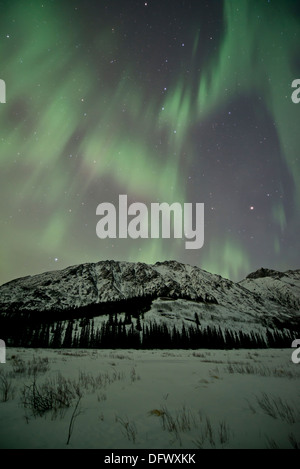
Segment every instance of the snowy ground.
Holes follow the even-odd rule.
[[[8,348],[7,353],[7,362],[0,365],[0,448],[50,448],[159,449],[236,448],[300,448],[300,364],[294,364],[291,359],[292,349],[276,350],[237,350],[223,351],[207,350],[145,351],[123,350],[68,350],[22,349]],[[61,397],[69,407],[61,408]]]

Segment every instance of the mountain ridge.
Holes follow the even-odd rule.
[[[0,325],[12,342],[24,345],[38,343],[59,344],[55,338],[63,333],[67,336],[75,323],[81,337],[91,333],[90,319],[99,333],[97,343],[118,346],[125,333],[129,335],[132,344],[137,344],[136,337],[142,334],[141,343],[155,345],[155,331],[159,328],[161,337],[159,346],[166,346],[163,337],[167,334],[172,343],[197,346],[198,342],[208,346],[214,335],[214,344],[245,344],[270,343],[282,346],[284,336],[285,344],[298,334],[300,323],[300,270],[282,272],[260,269],[239,282],[234,282],[191,265],[168,261],[150,264],[111,260],[75,265],[62,270],[46,272],[13,280],[0,287]],[[42,338],[51,325],[56,331],[46,343]],[[90,335],[88,339],[77,341],[73,338],[69,343],[79,343],[83,346],[94,343]],[[152,331],[153,339],[149,339],[148,329]],[[183,341],[178,343],[178,333]],[[114,337],[117,329],[119,340]],[[23,327],[27,331],[23,339]],[[189,340],[185,334],[189,331]]]
[[[273,315],[279,314],[290,316],[299,312],[300,304],[300,270],[282,272],[266,269],[260,269],[239,282],[234,282],[216,274],[212,274],[198,267],[174,261],[167,261],[151,264],[122,261],[107,260],[94,263],[88,263],[71,266],[61,270],[51,271],[31,276],[22,277],[6,283],[0,287],[0,307],[3,312],[11,310],[59,310],[143,297],[152,297],[153,300],[164,297],[174,300],[188,300],[198,303],[219,305],[231,310],[237,309],[248,314],[262,314],[273,308]]]

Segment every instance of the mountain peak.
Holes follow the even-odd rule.
[[[284,276],[284,273],[282,272],[271,269],[265,268],[261,267],[263,268],[261,268],[254,272],[249,274],[246,278],[249,279],[255,279],[267,277],[277,278],[278,279]]]

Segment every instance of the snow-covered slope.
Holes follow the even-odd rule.
[[[265,269],[261,269],[251,274],[244,280],[240,282],[240,285],[257,294],[278,304],[296,311],[300,311],[300,270],[281,272]]]
[[[296,323],[299,319],[300,289],[300,270],[283,273],[263,269],[249,276],[240,283],[235,283],[218,275],[211,274],[199,268],[173,261],[159,262],[154,265],[112,261],[102,261],[94,264],[84,264],[67,268],[61,271],[49,272],[34,276],[14,280],[0,287],[0,313],[30,311],[40,312],[67,311],[84,306],[117,302],[138,298],[151,300],[147,315],[153,320],[163,320],[170,322],[177,320],[194,321],[196,312],[201,319],[225,324],[254,325],[273,326],[274,320],[283,324]]]

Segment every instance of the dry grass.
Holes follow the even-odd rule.
[[[135,423],[129,421],[128,417],[123,418],[116,416],[116,422],[120,423],[122,427],[123,430],[122,431],[124,435],[125,436],[129,439],[128,440],[134,443],[136,442],[137,433],[137,429]]]
[[[227,367],[225,368],[228,373],[233,374],[235,373],[240,374],[257,375],[267,377],[277,377],[282,378],[286,377],[290,379],[297,379],[300,377],[300,373],[292,369],[288,369],[279,367],[271,368],[267,366],[263,365],[254,365],[250,363],[239,364],[233,363],[229,363]]]
[[[215,430],[209,418],[209,417],[203,415],[201,411],[195,413],[188,409],[184,406],[174,413],[171,413],[166,406],[163,406],[159,409],[154,409],[149,412],[148,415],[159,417],[160,419],[163,430],[168,432],[173,436],[174,442],[178,442],[182,446],[183,433],[193,432],[196,428],[199,432],[199,437],[193,442],[198,449],[201,449],[205,446],[213,448],[219,443],[223,448],[229,441],[231,432],[228,425],[225,421],[221,421]]]
[[[21,358],[15,355],[12,359],[12,365],[13,373],[18,375],[35,376],[42,373],[46,373],[50,368],[50,366],[48,358],[35,357],[31,360],[26,361]]]
[[[123,372],[119,372],[114,368],[110,374],[109,372],[99,373],[95,376],[93,374],[82,371],[79,372],[79,382],[83,389],[93,392],[100,389],[105,389],[109,385],[116,381],[120,381],[125,379],[125,376]]]
[[[279,419],[286,422],[290,424],[300,421],[300,412],[298,408],[293,406],[292,404],[285,400],[280,397],[273,397],[268,395],[268,394],[264,392],[259,396],[255,396],[257,406],[267,415],[275,419]],[[255,407],[250,404],[249,406],[253,413],[255,411]]]

